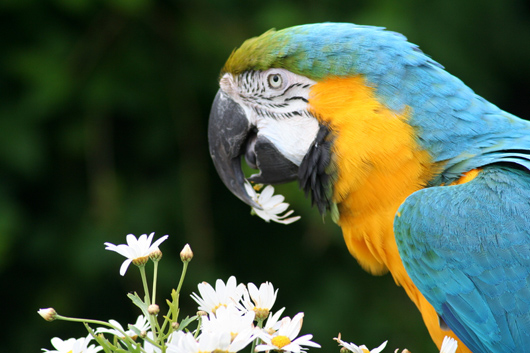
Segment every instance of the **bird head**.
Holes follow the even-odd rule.
[[[209,132],[210,152],[216,168],[224,183],[235,195],[252,206],[256,206],[244,190],[244,178],[241,166],[242,156],[250,167],[259,171],[248,178],[252,183],[273,184],[288,182],[299,179],[300,168],[311,147],[315,145],[320,126],[318,121],[311,113],[308,104],[309,92],[315,81],[281,68],[272,68],[265,70],[256,70],[246,71],[238,75],[224,73],[220,81],[220,88],[215,98],[210,117]]]
[[[208,136],[211,156],[218,173],[229,190],[246,203],[254,207],[260,208],[247,193],[244,187],[245,179],[241,166],[242,157],[250,167],[260,171],[247,179],[252,182],[267,184],[283,183],[298,180],[322,213],[331,208],[331,181],[333,173],[328,168],[330,164],[330,136],[328,129],[316,117],[309,104],[311,90],[325,69],[307,55],[312,50],[307,46],[320,35],[302,26],[280,31],[271,30],[258,37],[247,40],[243,45],[232,53],[221,72],[220,88],[215,98],[210,114]],[[311,70],[303,69],[306,64],[312,66]]]
[[[221,71],[218,91],[210,113],[208,133],[210,153],[217,171],[227,188],[247,204],[259,208],[245,190],[245,178],[241,165],[242,159],[258,172],[248,177],[249,181],[265,184],[283,183],[297,180],[322,214],[330,210],[333,219],[338,216],[337,203],[356,186],[351,184],[361,178],[383,155],[393,164],[394,155],[404,158],[409,155],[395,141],[400,139],[412,146],[413,128],[408,120],[412,102],[407,102],[407,98],[419,96],[405,92],[409,88],[418,90],[413,84],[422,78],[413,76],[406,81],[402,80],[408,67],[427,67],[435,69],[439,66],[401,35],[375,27],[341,23],[326,23],[292,27],[278,31],[272,30],[248,40],[232,53]],[[340,184],[340,173],[350,175],[348,186]],[[409,83],[411,87],[401,85],[401,81]]]

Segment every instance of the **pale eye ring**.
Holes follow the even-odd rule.
[[[283,83],[283,79],[281,75],[282,74],[277,73],[268,75],[267,80],[270,88],[274,89],[278,89],[282,87]]]

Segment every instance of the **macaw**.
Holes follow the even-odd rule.
[[[267,185],[297,180],[322,214],[328,213],[341,228],[347,248],[364,269],[376,275],[389,271],[419,309],[433,341],[439,348],[445,335],[460,339],[459,352],[530,352],[530,123],[506,112],[474,93],[471,89],[401,35],[378,27],[341,23],[321,23],[270,31],[246,41],[230,55],[221,72],[219,89],[210,112],[208,135],[211,156],[218,173],[229,190],[247,204],[260,208],[244,189],[246,180]],[[241,165],[243,155],[248,165],[260,172],[245,178]]]

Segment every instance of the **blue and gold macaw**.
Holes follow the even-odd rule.
[[[328,212],[341,228],[349,250],[364,269],[376,275],[390,271],[397,284],[401,285],[418,308],[435,343],[440,346],[444,336],[449,335],[460,339],[459,352],[530,352],[530,123],[505,112],[479,96],[403,36],[380,28],[339,23],[325,23],[293,27],[278,31],[272,30],[248,40],[232,53],[222,70],[219,89],[210,115],[209,132],[210,152],[217,170],[227,187],[244,202],[259,208],[245,191],[241,157],[260,172],[247,178],[254,182],[269,184],[297,180],[322,213]]]

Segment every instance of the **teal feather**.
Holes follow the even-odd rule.
[[[400,208],[394,224],[396,240],[404,265],[415,284],[448,325],[473,352],[530,352],[530,187],[530,173],[505,166],[493,165],[483,169],[476,178],[464,184],[423,189],[409,196]]]

